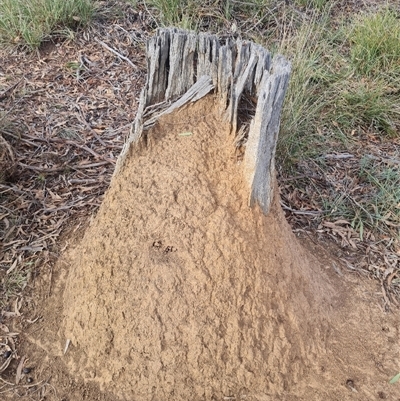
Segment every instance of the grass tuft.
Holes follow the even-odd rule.
[[[388,135],[393,137],[398,135],[398,130],[400,119],[400,109],[392,97],[387,95],[384,84],[378,81],[370,82],[363,81],[359,82],[352,81],[338,93],[336,105],[336,120],[341,127],[348,130],[354,129],[358,127],[362,127],[366,130],[374,130]]]
[[[378,75],[385,74],[399,77],[400,73],[400,27],[399,16],[388,7],[376,13],[363,16],[357,20],[354,26],[350,31],[349,39],[351,44],[351,62],[358,73],[364,75]]]
[[[351,189],[338,191],[331,187],[332,195],[324,200],[324,209],[327,213],[327,216],[334,220],[343,219],[350,221],[353,228],[360,233],[361,238],[366,228],[385,235],[389,235],[397,236],[400,225],[400,170],[399,166],[389,159],[385,161],[370,155],[365,155],[360,161],[359,171],[356,177],[359,189],[355,194]]]
[[[374,191],[366,196],[364,203],[366,210],[369,214],[368,218],[373,221],[376,229],[385,232],[391,232],[395,227],[400,228],[400,169],[398,165],[392,166],[393,162],[389,159],[389,164],[383,162],[369,156],[365,156],[361,161],[360,171],[359,175],[361,184],[364,183],[375,189]]]
[[[303,21],[301,25],[295,29],[295,33],[283,38],[278,51],[288,57],[292,64],[292,72],[283,110],[278,154],[281,162],[289,166],[319,153],[325,142],[330,140],[336,129],[332,124],[334,120],[332,116],[336,108],[337,97],[341,90],[341,83],[348,73],[344,68],[337,41],[337,33],[329,32],[329,12],[322,15],[316,15],[310,20]]]
[[[69,28],[73,29],[81,25],[85,25],[91,20],[94,10],[93,1],[87,0],[0,0],[0,42],[4,45],[21,46],[33,49],[38,48],[43,41],[49,38],[51,34],[58,33],[62,36],[62,32]]]
[[[20,295],[25,288],[29,282],[31,277],[32,272],[29,267],[25,267],[24,269],[20,270],[18,269],[14,270],[8,274],[4,274],[0,284],[0,307],[6,306],[12,298]]]

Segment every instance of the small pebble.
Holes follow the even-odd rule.
[[[12,352],[10,351],[5,351],[3,355],[4,359],[7,359],[11,356]]]
[[[23,373],[25,374],[29,374],[31,372],[32,368],[28,367],[26,367],[23,369]]]
[[[28,377],[27,380],[28,383],[32,383],[33,382],[33,378],[32,377]]]

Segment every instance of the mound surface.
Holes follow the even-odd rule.
[[[81,245],[70,254],[70,269],[64,296],[64,335],[73,344],[66,357],[70,371],[96,383],[122,400],[258,400],[301,399],[302,395],[330,395],[328,399],[347,399],[343,394],[358,400],[357,395],[344,387],[334,391],[339,382],[330,383],[330,377],[341,370],[334,352],[343,363],[350,351],[340,343],[336,348],[331,335],[336,324],[332,306],[337,304],[337,295],[318,265],[298,243],[287,224],[276,199],[271,215],[265,216],[256,208],[248,208],[248,192],[243,178],[240,155],[235,153],[229,126],[222,123],[215,99],[210,96],[164,118],[150,132],[147,138],[134,146],[121,171],[114,179],[98,214],[87,231]]]

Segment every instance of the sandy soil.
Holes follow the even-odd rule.
[[[144,140],[133,148],[121,173],[114,179],[98,213],[77,245],[71,246],[58,263],[51,276],[43,276],[36,281],[35,293],[41,293],[44,301],[38,312],[44,318],[25,328],[24,343],[32,364],[42,367],[33,373],[47,382],[47,400],[298,400],[400,400],[398,387],[387,382],[399,370],[399,320],[395,313],[385,312],[379,309],[376,284],[348,274],[337,275],[330,260],[321,250],[300,242],[291,231],[276,200],[272,213],[266,217],[256,208],[247,207],[247,188],[243,181],[240,155],[235,153],[227,126],[222,122],[213,98],[208,98],[163,119]],[[71,341],[65,356],[64,350],[67,339]]]

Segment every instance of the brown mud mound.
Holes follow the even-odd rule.
[[[338,293],[318,265],[296,241],[276,201],[270,215],[266,217],[257,208],[248,208],[248,192],[243,179],[240,155],[235,154],[228,125],[222,124],[214,98],[208,97],[164,118],[150,131],[147,139],[134,146],[120,173],[115,177],[98,214],[87,231],[81,245],[69,254],[70,270],[64,294],[64,321],[61,334],[72,342],[65,359],[70,370],[121,400],[260,400],[374,399],[378,397],[375,384],[386,379],[386,373],[365,367],[371,355],[362,356],[354,343],[371,330],[364,315],[366,329],[356,337],[343,344],[343,333],[350,335],[361,312],[355,308],[345,321],[342,307],[346,304],[345,289]],[[353,387],[353,381],[364,383],[362,389]],[[390,337],[399,329],[390,327]],[[393,351],[392,370],[396,355]]]

